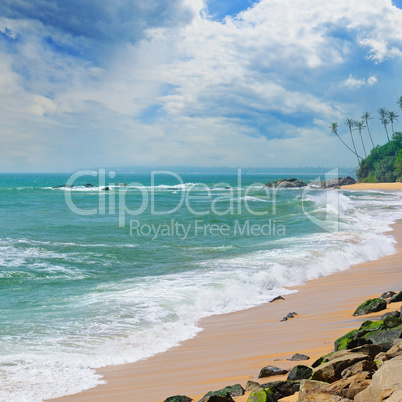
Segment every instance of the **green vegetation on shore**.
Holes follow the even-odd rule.
[[[339,123],[335,122],[331,123],[331,131],[339,138],[346,148],[356,156],[359,167],[356,173],[358,180],[363,183],[368,183],[391,182],[402,181],[402,132],[395,132],[394,125],[399,116],[394,111],[389,111],[385,108],[378,109],[379,119],[384,128],[387,141],[383,146],[375,145],[370,131],[369,122],[372,118],[369,112],[363,113],[360,121],[356,121],[350,118],[345,119],[345,125],[348,129],[351,139],[351,145],[348,145],[338,132]],[[357,129],[364,154],[364,158],[358,153],[353,133]],[[366,127],[371,142],[365,141],[362,132]],[[402,109],[402,96],[397,99],[398,106]],[[388,127],[389,123],[391,125],[392,133],[391,139]],[[372,150],[367,155],[367,148]]]

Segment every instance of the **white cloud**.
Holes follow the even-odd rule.
[[[351,73],[348,78],[340,84],[341,87],[345,87],[350,89],[354,89],[359,88],[365,86],[371,86],[375,85],[378,81],[377,77],[373,75],[366,79],[365,78],[359,79],[354,76]]]
[[[173,6],[160,2],[167,13],[151,21],[144,10],[135,29],[138,34],[119,36],[118,18],[114,14],[110,24],[102,25],[102,18],[95,20],[105,9],[98,10],[90,19],[82,39],[72,24],[75,11],[61,28],[45,19],[0,18],[0,31],[8,37],[0,46],[0,104],[4,109],[2,117],[15,141],[8,140],[2,159],[19,161],[24,153],[36,164],[40,158],[32,159],[30,144],[37,143],[37,154],[54,155],[60,147],[67,156],[49,157],[49,162],[67,166],[99,163],[189,164],[310,165],[315,151],[322,152],[337,140],[329,136],[324,122],[342,118],[344,112],[356,115],[380,100],[377,96],[361,96],[361,91],[382,90],[391,97],[402,83],[400,78],[383,75],[382,65],[402,63],[402,10],[395,8],[390,0],[341,0],[335,3],[318,0],[262,0],[238,15],[219,22],[207,18],[203,0],[185,0]],[[112,29],[110,42],[100,35],[94,51],[103,53],[101,57],[84,51],[93,43],[92,29]],[[339,160],[339,155],[331,154],[332,159],[316,156],[315,164]],[[353,157],[342,155],[341,164],[354,163]],[[374,104],[371,111],[382,105]],[[176,5],[180,11],[175,18]],[[56,4],[46,0],[42,4]]]

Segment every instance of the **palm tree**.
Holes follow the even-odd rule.
[[[362,129],[366,127],[364,124],[364,120],[360,121],[355,121],[354,124],[359,133],[359,135],[361,139],[362,144],[365,156],[367,159],[367,154],[364,143],[362,133]]]
[[[332,122],[330,127],[333,134],[335,134],[341,141],[350,151],[358,156],[344,141],[338,133],[337,131],[339,124],[336,122]]]
[[[368,111],[365,111],[361,117],[364,121],[365,121],[372,144],[372,145],[374,149],[374,143],[371,134],[368,122],[369,119],[373,119]],[[402,98],[401,96],[401,100],[402,102]]]
[[[393,134],[395,134],[394,130],[394,126],[393,125],[394,121],[397,121],[399,116],[394,112],[393,111],[389,111],[387,114],[387,117],[388,119],[391,124]]]
[[[388,116],[388,112],[386,108],[380,108],[378,111],[378,112],[380,115],[380,120],[383,125],[385,129],[388,141],[389,142],[390,140],[387,128],[387,124],[389,124]]]
[[[356,154],[358,161],[359,164],[360,162],[359,158],[361,159],[357,153],[357,152],[353,136],[352,132],[352,128],[354,125],[354,120],[349,118],[347,118],[345,122],[345,125],[350,128],[349,129],[352,141],[354,152]]]
[[[402,110],[402,96],[400,96],[397,100],[397,102],[396,102],[400,109]]]

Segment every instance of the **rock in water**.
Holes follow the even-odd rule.
[[[339,178],[337,178],[330,180],[321,182],[320,188],[333,188],[342,186],[347,185],[351,185],[356,183],[356,180],[349,176],[345,177]]]
[[[294,178],[291,178],[287,179],[279,179],[275,181],[266,184],[267,187],[284,188],[295,188],[306,187],[307,185],[306,183],[298,179]]]
[[[280,300],[285,300],[282,296],[278,296],[274,298],[268,303],[270,303]]]
[[[386,309],[387,305],[387,303],[385,300],[378,298],[374,299],[368,299],[357,308],[353,315],[354,316],[366,315],[367,314],[380,311]]]
[[[258,378],[262,378],[279,375],[283,375],[288,373],[290,371],[288,370],[287,370],[272,366],[267,366],[263,368],[262,368],[258,377]]]

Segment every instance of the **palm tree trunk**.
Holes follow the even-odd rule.
[[[352,131],[350,126],[349,128],[351,137],[353,145],[354,151],[355,155],[356,154],[358,162],[359,165],[360,163],[360,159],[361,159],[357,153],[357,152],[355,144],[353,137]]]
[[[388,132],[387,127],[385,124],[384,126],[386,133],[388,141],[389,143],[390,140]]]
[[[359,134],[361,139],[362,144],[365,155],[366,159],[367,158],[367,154],[364,143],[362,133],[361,135],[361,131]]]
[[[368,121],[366,121],[366,123],[368,130],[369,134],[372,144],[373,148],[375,147],[371,134],[368,123]]]

